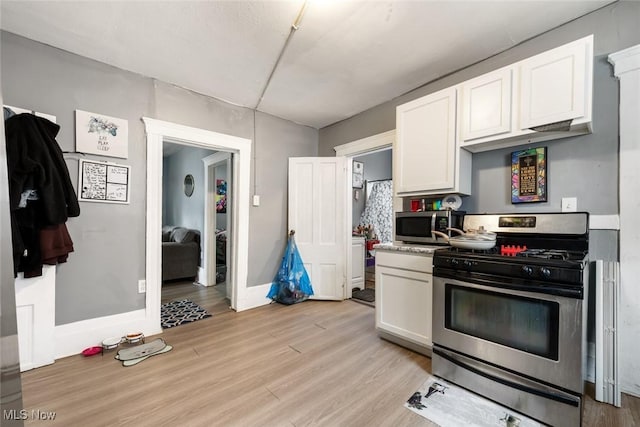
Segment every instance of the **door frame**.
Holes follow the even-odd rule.
[[[215,197],[215,168],[224,164],[227,166],[227,177],[232,176],[231,159],[231,153],[222,151],[203,158],[205,183],[204,190],[204,243],[202,284],[205,286],[212,286],[216,284],[217,263],[216,262],[216,242],[215,229],[217,228],[216,219],[215,198],[210,197],[210,191]],[[228,239],[232,232],[232,221],[228,221],[226,232]],[[227,201],[230,212],[233,205],[232,196],[232,192],[229,192]],[[227,250],[226,259],[228,264],[229,258],[229,245],[226,245]],[[229,185],[233,190],[233,182]],[[231,292],[227,292],[228,298]]]
[[[161,270],[162,184],[162,145],[163,141],[219,151],[233,152],[233,205],[231,219],[234,231],[232,238],[231,275],[232,285],[231,308],[238,311],[248,308],[246,303],[247,297],[248,241],[249,219],[251,140],[164,121],[143,117],[146,134],[147,149],[146,174],[146,264],[145,270],[146,278],[146,320],[151,324],[160,326],[161,289],[162,281]]]
[[[353,207],[352,204],[353,195],[352,180],[352,162],[353,158],[390,148],[393,149],[396,137],[396,130],[394,129],[389,131],[367,137],[334,147],[335,155],[340,156],[347,157],[347,175],[346,183],[347,187],[345,205],[346,215],[351,216]],[[347,263],[346,292],[347,298],[351,298],[352,274],[352,237],[351,233],[347,233],[347,239],[345,249],[345,258]],[[393,202],[394,208],[394,212],[402,210],[402,199],[394,196]],[[352,217],[345,218],[347,224],[352,224]],[[391,172],[395,175],[395,170]]]

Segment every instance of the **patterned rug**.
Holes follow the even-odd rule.
[[[213,316],[201,307],[191,301],[184,299],[186,300],[175,301],[167,303],[161,305],[161,325],[163,329],[171,328],[186,323],[192,322]]]
[[[542,427],[541,424],[519,413],[491,401],[439,378],[429,376],[428,380],[409,399],[404,405],[408,409],[442,427],[474,426],[481,427],[505,426],[536,427]]]
[[[354,290],[352,293],[352,298],[372,303],[375,301],[375,289],[367,288],[368,289],[358,290]]]

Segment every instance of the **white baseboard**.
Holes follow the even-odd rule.
[[[237,313],[238,312],[250,309],[269,304],[272,301],[266,296],[271,288],[271,283],[261,285],[248,287],[243,292],[243,297],[238,299],[236,309]]]
[[[589,342],[587,345],[587,357],[586,376],[586,380],[590,382],[595,384],[595,353],[596,355],[595,343]]]
[[[143,332],[145,336],[149,336],[163,333],[160,324],[154,324],[147,319],[145,309],[81,321],[55,326],[55,358],[57,359],[81,353],[84,349],[94,346],[100,346],[103,340],[110,337],[121,337],[133,332]]]
[[[206,270],[202,267],[198,267],[197,277],[196,280],[196,284],[203,286],[207,286],[207,279]],[[208,285],[211,286],[215,285],[215,283],[211,285]]]

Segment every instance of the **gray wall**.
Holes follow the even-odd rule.
[[[193,147],[184,147],[179,151],[169,156],[163,158],[163,225],[175,225],[199,230],[202,236],[204,232],[204,186],[205,182],[203,158],[215,153],[216,151]],[[187,174],[191,174],[194,178],[195,185],[193,194],[189,197],[184,194],[184,179]]]
[[[474,154],[472,176],[473,182],[472,195],[464,200],[463,209],[473,212],[561,211],[561,197],[578,197],[578,210],[599,214],[618,214],[618,84],[606,59],[608,54],[640,43],[640,2],[619,2],[555,29],[500,54],[421,87],[409,93],[346,120],[320,130],[319,154],[327,156],[334,155],[333,147],[395,128],[395,107],[416,98],[456,84],[590,34],[595,36],[594,92],[593,103],[593,134],[558,140],[540,144],[548,147],[548,159],[549,201],[545,203],[516,205],[511,205],[509,194],[510,184],[509,153],[517,148],[506,149]],[[598,231],[593,233],[591,255],[614,260],[617,256],[617,232]]]
[[[114,161],[132,166],[131,203],[127,205],[105,204],[82,202],[80,217],[70,219],[67,223],[75,248],[68,261],[57,269],[56,286],[56,325],[142,309],[145,304],[145,295],[137,293],[137,281],[145,276],[146,141],[141,117],[146,116],[254,140],[253,111],[235,106],[139,75],[128,72],[7,33],[1,32],[2,91],[5,103],[56,115],[61,128],[58,143],[64,151],[74,151],[74,110],[79,109],[125,119],[129,122],[129,159],[113,159],[96,156],[85,156],[90,159]],[[251,168],[255,170],[255,187],[263,195],[261,207],[251,207],[250,216],[248,286],[270,283],[275,273],[285,244],[286,216],[287,160],[289,156],[317,156],[318,131],[258,112],[256,120],[257,153]],[[77,176],[78,161],[70,158],[67,162],[72,177]]]
[[[389,149],[377,152],[353,158],[353,160],[362,162],[364,165],[364,181],[370,181],[392,179],[392,150]],[[352,199],[352,227],[358,226],[361,215],[365,207],[366,197],[366,185],[360,190],[360,196],[358,200]],[[352,193],[355,193],[356,189],[353,189]]]

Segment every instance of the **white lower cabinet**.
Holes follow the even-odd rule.
[[[354,288],[365,289],[365,237],[352,237],[352,267],[351,288],[348,297],[350,298]]]
[[[380,336],[384,338],[422,353],[430,355],[432,344],[432,256],[410,253],[378,250],[376,256],[376,328]]]

